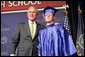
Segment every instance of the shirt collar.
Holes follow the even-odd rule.
[[[35,21],[33,22],[29,20],[28,19],[29,24],[34,23],[35,25],[36,22]]]

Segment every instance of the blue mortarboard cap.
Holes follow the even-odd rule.
[[[48,6],[46,8],[45,7],[43,11],[42,11],[44,14],[49,13],[53,13],[55,16],[55,14],[58,10],[52,7]]]

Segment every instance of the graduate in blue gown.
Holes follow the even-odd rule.
[[[57,10],[53,8],[48,6],[49,7],[47,7],[43,10],[44,16],[44,18],[46,22],[47,23],[45,28],[44,28],[39,31],[38,40],[39,42],[37,48],[38,46],[39,56],[70,56],[76,53],[76,49],[72,40],[72,38],[68,32],[67,31],[62,24],[57,23],[53,23],[54,17],[55,19],[55,14],[57,11]]]

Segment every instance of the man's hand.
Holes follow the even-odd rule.
[[[10,54],[10,56],[15,56],[15,54]]]
[[[38,56],[40,56],[40,53],[38,53]]]

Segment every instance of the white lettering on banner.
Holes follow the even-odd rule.
[[[33,1],[28,1],[26,2],[26,1],[9,1],[8,3],[9,3],[8,7],[11,7],[14,6],[17,7],[17,6],[23,6],[24,5],[26,6],[26,5],[36,5],[36,4],[41,4],[41,2],[40,1],[35,1],[33,2]],[[16,2],[17,2],[17,3]],[[16,3],[16,4],[15,3]]]
[[[11,2],[10,0],[9,2],[9,6],[7,7],[11,7],[14,3],[16,1]]]
[[[27,4],[25,0],[24,2],[24,5],[29,5],[29,3],[30,5],[29,0]]]
[[[23,5],[23,1],[18,1],[18,5],[20,6],[20,3],[22,7]]]
[[[2,2],[1,3],[1,7],[5,7],[5,1],[4,1]]]

